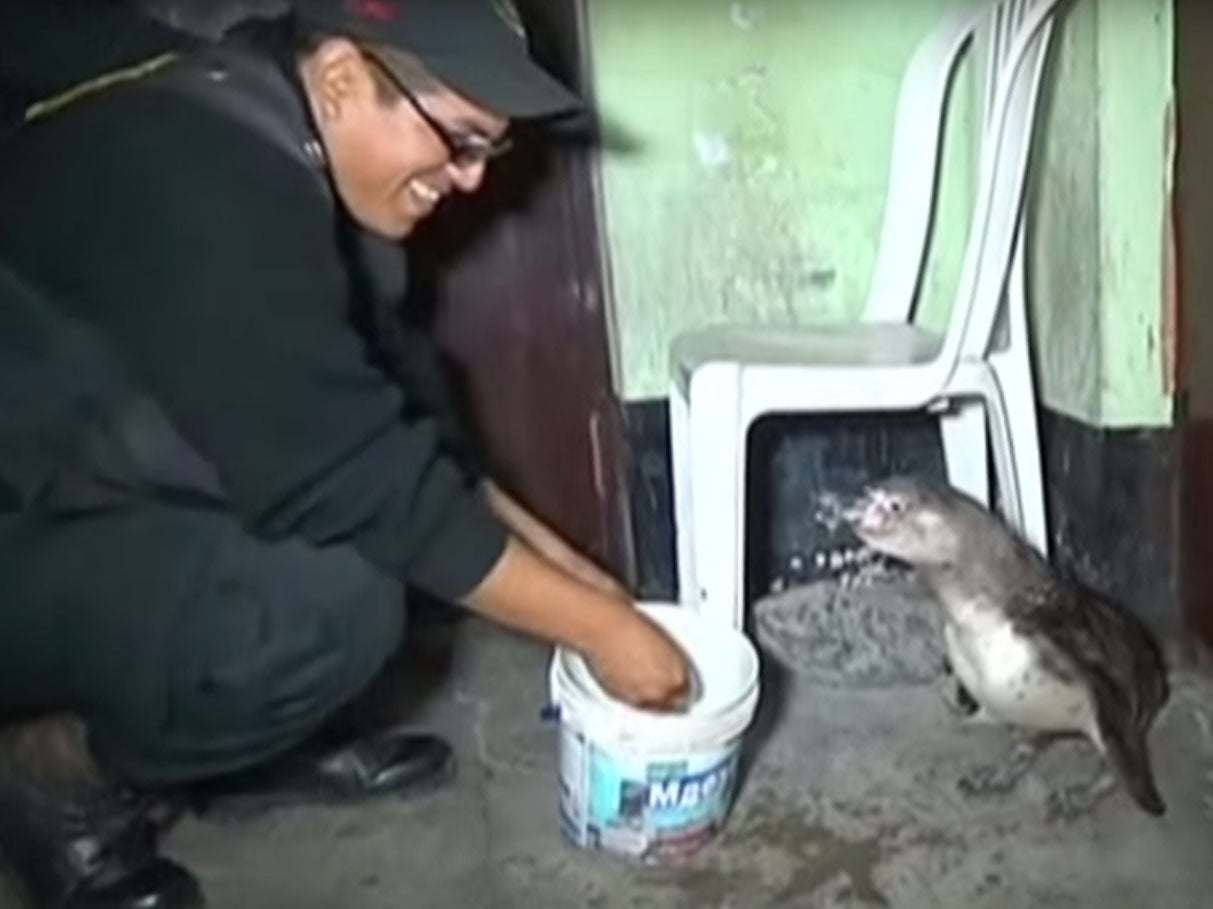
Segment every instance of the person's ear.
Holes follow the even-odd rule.
[[[365,58],[356,45],[344,38],[325,39],[309,56],[307,63],[317,111],[327,122],[338,122],[348,110],[365,102],[374,92],[374,83]]]

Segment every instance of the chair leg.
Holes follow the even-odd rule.
[[[1011,424],[1006,403],[995,375],[991,371],[988,375],[989,386],[986,398],[989,413],[992,444],[998,492],[998,506],[1005,520],[1022,534],[1024,530],[1023,509],[1012,439]]]
[[[956,402],[953,410],[940,413],[940,423],[948,480],[952,486],[966,493],[984,505],[990,505],[989,490],[987,434],[987,415],[981,399],[964,399]]]
[[[1016,241],[1007,290],[1008,333],[1005,347],[989,355],[989,363],[1005,406],[1007,439],[1012,459],[1020,512],[1020,529],[1024,539],[1048,557],[1049,544],[1041,449],[1037,415],[1037,404],[1031,367],[1026,302],[1026,272],[1024,260],[1024,230],[1021,225]]]
[[[692,498],[692,460],[691,456],[689,391],[684,390],[676,381],[671,384],[668,403],[671,455],[678,596],[680,604],[685,607],[697,607],[699,598],[695,567],[695,539],[694,506]]]
[[[744,486],[746,426],[740,413],[740,370],[735,364],[715,363],[703,366],[691,376],[689,402],[689,434],[694,574],[697,584],[694,598],[683,601],[694,602],[709,618],[738,628],[742,626],[744,566]]]
[[[1035,399],[1029,378],[1025,381],[1024,370],[1009,360],[991,363],[997,376],[1006,408],[1006,434],[1017,493],[1020,516],[1019,525],[1023,537],[1044,555],[1048,556],[1048,538],[1039,437],[1035,408]]]

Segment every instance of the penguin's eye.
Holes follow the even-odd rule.
[[[890,511],[895,514],[901,514],[904,510],[904,503],[899,499],[895,498],[890,500],[889,505]]]

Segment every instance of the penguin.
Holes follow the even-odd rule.
[[[1171,695],[1161,648],[1144,624],[1125,608],[1100,593],[1062,575],[987,508],[959,490],[915,476],[893,476],[870,487],[844,514],[844,519],[866,546],[915,568],[943,606],[946,658],[960,686],[957,701],[973,720],[1001,723],[1027,734],[1004,765],[983,769],[962,779],[961,790],[970,795],[1009,791],[1026,774],[1048,738],[1081,735],[1092,743],[1113,773],[1050,798],[1050,811],[1066,815],[1089,809],[1119,782],[1146,814],[1159,817],[1167,811],[1151,766],[1148,738],[1152,725]]]

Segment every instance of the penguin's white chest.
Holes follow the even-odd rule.
[[[1092,715],[1090,699],[1084,687],[1063,681],[1046,669],[1032,643],[1017,633],[1008,620],[988,610],[968,610],[953,614],[945,625],[945,635],[949,656],[957,676],[971,695],[993,717],[1009,724],[1045,731],[1064,732],[1087,732],[1091,727]]]

